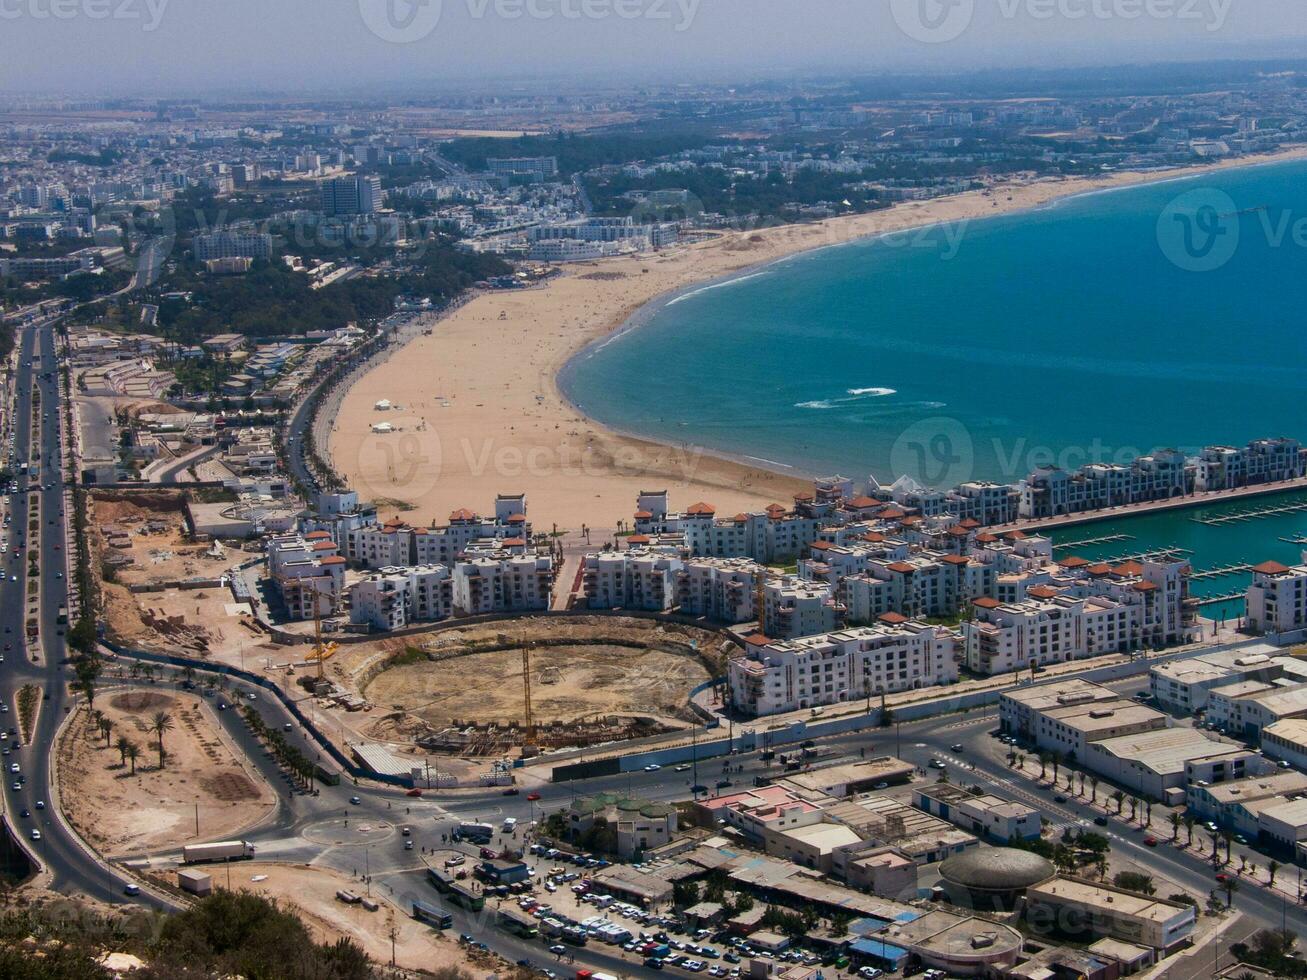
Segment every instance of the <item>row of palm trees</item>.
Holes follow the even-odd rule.
[[[1153,807],[1158,801],[1150,796],[1134,797],[1118,789],[1105,797],[1105,803],[1109,800],[1116,804],[1116,816],[1123,817],[1126,805],[1130,810],[1128,823],[1138,822],[1142,827],[1151,828]],[[1236,835],[1230,829],[1210,833],[1213,864],[1229,865],[1232,861],[1232,844]],[[1169,815],[1172,842],[1178,842],[1182,826],[1187,834],[1186,846],[1194,847],[1194,832],[1199,823],[1191,814],[1172,811]],[[1079,795],[1084,796],[1086,784],[1090,786],[1090,805],[1097,805],[1097,793],[1100,783],[1099,777],[1069,770],[1065,774],[1065,787],[1068,792],[1075,792],[1075,780],[1079,779]],[[1037,757],[1040,767],[1039,780],[1046,779],[1051,766],[1053,787],[1058,787],[1061,768],[1066,760],[1061,752],[1040,751]],[[1027,756],[1014,750],[1008,753],[1009,766],[1024,770]],[[1270,887],[1274,887],[1276,876],[1283,866],[1273,859],[1267,866]],[[1241,854],[1239,874],[1243,874],[1249,866],[1246,857]],[[1220,861],[1219,850],[1223,842],[1226,850],[1224,862]],[[1226,889],[1229,896],[1234,893],[1228,882]],[[1250,871],[1256,877],[1257,866],[1253,864]]]
[[[249,705],[244,705],[241,710],[244,718],[256,736],[266,743],[281,765],[294,775],[299,782],[302,789],[311,790],[316,778],[316,763],[310,759],[298,748],[289,742],[281,730],[267,725],[259,712]]]

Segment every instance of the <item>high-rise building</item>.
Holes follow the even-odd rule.
[[[374,175],[337,178],[324,181],[321,187],[321,208],[324,215],[331,216],[339,216],[374,213],[380,210],[383,199],[380,178]]]

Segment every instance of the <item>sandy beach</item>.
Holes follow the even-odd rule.
[[[940,223],[955,224],[1038,207],[1059,198],[1220,169],[1307,158],[1307,146],[1271,155],[1165,172],[1120,172],[1094,178],[1014,181],[960,195],[816,223],[725,234],[715,240],[652,254],[568,265],[562,274],[538,289],[478,295],[361,379],[347,395],[333,424],[330,452],[340,473],[365,498],[378,503],[384,516],[399,514],[416,525],[445,521],[459,507],[491,514],[495,495],[526,492],[534,528],[578,531],[584,524],[600,532],[631,520],[638,491],[668,489],[677,509],[705,500],[725,516],[777,502],[786,504],[809,483],[804,477],[714,456],[696,447],[662,445],[617,434],[581,415],[559,392],[555,377],[573,354],[627,322],[639,309],[662,297],[800,252],[879,234]],[[651,365],[647,397],[656,412],[657,365]],[[389,423],[394,432],[374,433],[379,423]],[[393,404],[388,412],[375,408],[382,399]]]

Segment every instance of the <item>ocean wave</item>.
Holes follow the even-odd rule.
[[[869,398],[880,398],[898,394],[896,389],[885,387],[867,387],[865,388],[851,388],[846,390],[847,397],[811,400],[796,403],[794,407],[804,409],[823,410],[851,404]]]
[[[700,287],[687,292],[668,301],[665,305],[669,307],[711,291],[746,282],[766,276],[767,272],[763,271]]]

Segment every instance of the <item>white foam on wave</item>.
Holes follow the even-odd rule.
[[[834,407],[834,402],[830,400],[815,400],[796,403],[794,407],[806,409],[828,409]]]
[[[846,397],[805,401],[794,404],[796,408],[819,410],[831,409],[843,405],[848,405],[869,398],[879,398],[898,394],[896,389],[885,387],[867,387],[846,389]]]
[[[758,272],[753,274],[727,280],[722,282],[710,284],[687,292],[670,300],[665,306],[669,307],[711,291],[746,282],[766,276],[768,272]]]

